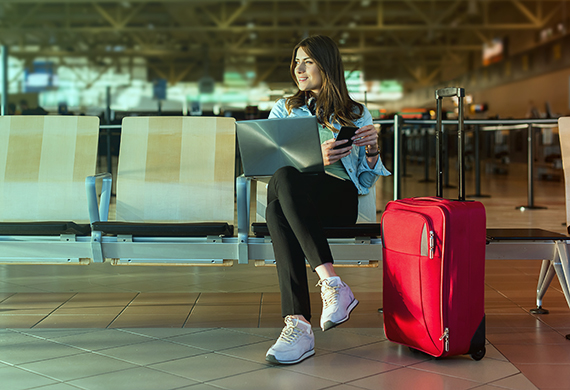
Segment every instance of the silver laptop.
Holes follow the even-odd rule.
[[[236,122],[237,137],[245,177],[258,177],[271,176],[278,169],[284,166],[292,166],[302,172],[313,173],[324,172],[317,121],[315,117],[295,117],[289,118],[250,120]]]

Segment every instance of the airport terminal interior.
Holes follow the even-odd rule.
[[[265,0],[59,1],[3,0],[0,4],[0,23],[2,116],[28,115],[97,117],[101,126],[96,171],[116,177],[123,119],[132,116],[200,116],[233,117],[237,120],[265,118],[275,101],[296,91],[288,70],[292,49],[299,40],[314,34],[329,34],[341,48],[350,95],[368,106],[380,130],[381,157],[392,176],[381,177],[375,186],[376,222],[380,222],[386,204],[396,198],[435,196],[434,139],[434,90],[449,86],[465,88],[465,118],[483,122],[466,126],[466,196],[485,205],[487,229],[542,229],[557,235],[568,236],[567,189],[558,118],[570,115],[570,69],[569,0],[319,0],[295,1]],[[316,355],[295,365],[270,365],[264,355],[283,329],[277,271],[273,265],[258,266],[254,261],[230,266],[184,266],[179,263],[142,266],[91,262],[87,264],[39,264],[25,260],[25,247],[19,261],[8,260],[0,253],[0,389],[207,390],[302,389],[361,390],[393,389],[568,389],[570,381],[570,303],[565,279],[556,273],[540,305],[549,313],[537,314],[537,290],[543,263],[540,259],[501,258],[485,260],[486,356],[477,362],[468,355],[435,358],[387,340],[383,327],[383,265],[337,266],[337,271],[360,302],[347,322],[324,333],[317,327],[322,306],[317,276],[308,269]],[[458,198],[456,125],[446,125],[449,152],[446,156],[444,198]],[[117,188],[113,183],[108,220],[117,218]],[[449,119],[457,118],[457,102],[449,101],[444,108]],[[12,244],[13,236],[0,233],[0,252]],[[29,200],[42,198],[31,190]],[[12,215],[3,205],[1,215]],[[0,172],[3,187],[8,176]]]

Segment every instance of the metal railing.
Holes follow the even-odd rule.
[[[481,131],[498,131],[520,129],[527,128],[527,173],[528,177],[527,190],[528,204],[523,206],[517,206],[517,208],[526,209],[531,209],[542,208],[534,204],[534,139],[533,134],[535,128],[552,128],[558,126],[558,119],[489,119],[485,120],[475,119],[469,119],[464,121],[465,126],[473,126],[474,138],[475,145],[474,149],[475,155],[475,181],[476,193],[473,197],[483,196],[480,191],[480,183],[481,177],[480,164],[481,160],[479,148]],[[393,161],[394,199],[400,199],[402,195],[401,193],[403,170],[405,166],[402,139],[403,130],[405,125],[419,125],[428,126],[435,129],[436,125],[436,120],[405,119],[398,115],[391,119],[374,120],[375,124],[385,125],[393,127],[394,148]],[[459,124],[457,120],[442,120],[442,132],[446,126]],[[427,166],[428,161],[424,161]]]

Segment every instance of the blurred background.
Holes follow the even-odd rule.
[[[46,113],[101,115],[110,123],[126,115],[159,112],[163,115],[228,115],[239,119],[264,117],[278,98],[291,94],[295,88],[288,71],[293,46],[308,35],[327,34],[337,42],[343,55],[347,80],[353,97],[366,104],[376,118],[386,117],[396,112],[415,112],[433,109],[434,104],[433,89],[445,86],[462,86],[467,90],[468,118],[547,118],[570,112],[570,38],[567,33],[569,0],[315,0],[293,1],[271,0],[137,0],[121,1],[99,0],[1,0],[0,5],[0,43],[2,47],[1,80],[5,112],[9,114]]]

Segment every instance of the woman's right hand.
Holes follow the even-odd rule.
[[[321,144],[321,148],[322,152],[323,160],[325,166],[330,165],[338,161],[342,158],[348,156],[351,152],[352,146],[346,147],[342,147],[338,149],[333,149],[337,146],[343,145],[349,141],[345,139],[337,141],[334,139],[330,139]]]

